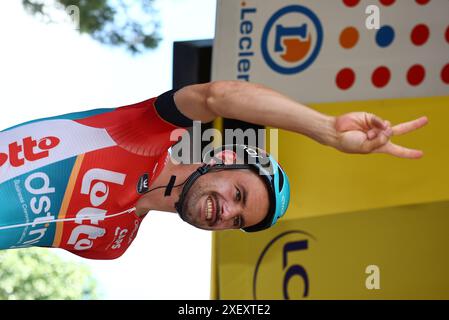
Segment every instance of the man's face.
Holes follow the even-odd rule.
[[[184,208],[184,220],[196,227],[207,230],[237,229],[254,225],[262,221],[265,217],[268,211],[269,205],[269,195],[266,187],[261,177],[256,173],[247,169],[233,169],[209,172],[197,179],[187,194],[185,199]]]

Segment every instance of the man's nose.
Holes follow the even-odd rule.
[[[237,216],[241,214],[241,207],[238,205],[234,204],[224,203],[221,217],[222,220],[229,220],[233,219]]]

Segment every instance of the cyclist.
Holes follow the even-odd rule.
[[[403,158],[417,159],[423,156],[422,151],[405,148],[390,142],[392,136],[408,133],[424,126],[428,122],[426,117],[393,126],[378,116],[364,112],[354,112],[335,117],[320,113],[262,85],[236,81],[217,81],[209,83],[187,86],[179,90],[171,90],[157,97],[135,104],[112,109],[98,109],[32,121],[4,130],[0,136],[0,249],[34,246],[62,248],[80,256],[93,259],[113,259],[122,255],[135,238],[141,222],[150,210],[177,212],[183,220],[199,228],[210,230],[239,229],[249,232],[263,230],[273,225],[287,210],[290,194],[289,181],[285,173],[272,156],[257,148],[243,145],[228,145],[209,152],[201,163],[179,163],[171,154],[171,148],[176,142],[170,138],[174,130],[190,128],[195,120],[207,123],[220,116],[292,131],[309,137],[322,144],[349,153],[384,153]]]

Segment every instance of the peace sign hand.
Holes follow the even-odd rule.
[[[392,127],[390,122],[382,119],[373,114],[365,112],[353,112],[336,117],[335,127],[337,135],[337,139],[336,148],[342,152],[351,153],[367,154],[374,153],[383,153],[392,155],[397,157],[411,159],[420,159],[424,153],[420,150],[411,149],[394,144],[389,140],[394,136],[402,135],[416,130],[426,125],[429,122],[426,116],[414,120],[396,125]]]

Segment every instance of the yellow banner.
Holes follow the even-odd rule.
[[[449,231],[449,201],[364,211],[283,222],[271,230],[255,234],[245,234],[239,231],[216,232],[214,236],[218,246],[215,259],[218,264],[216,278],[218,285],[215,298],[224,299],[423,299],[449,299]]]
[[[291,184],[291,205],[286,215],[287,220],[320,215],[435,201],[449,200],[449,170],[447,166],[449,162],[449,97],[432,97],[430,98],[381,100],[312,105],[313,108],[327,114],[338,115],[354,111],[365,111],[373,113],[396,124],[412,120],[425,115],[429,117],[429,125],[417,131],[403,136],[391,138],[394,143],[407,147],[424,150],[424,157],[419,160],[406,160],[382,154],[362,155],[344,154],[330,147],[325,147],[308,138],[295,133],[284,131],[279,131],[279,161],[289,176]]]
[[[405,160],[386,155],[349,155],[321,145],[301,135],[284,131],[279,132],[279,160],[289,176],[292,189],[290,207],[278,225],[270,230],[256,234],[245,234],[239,231],[220,232],[214,233],[212,279],[212,298],[229,299],[348,299],[449,299],[449,187],[449,138],[449,97],[415,98],[312,105],[314,109],[330,114],[337,115],[353,111],[369,111],[394,123],[409,121],[424,115],[428,116],[430,122],[425,128],[401,137],[393,137],[393,142],[408,147],[424,150],[425,156],[419,160]]]

